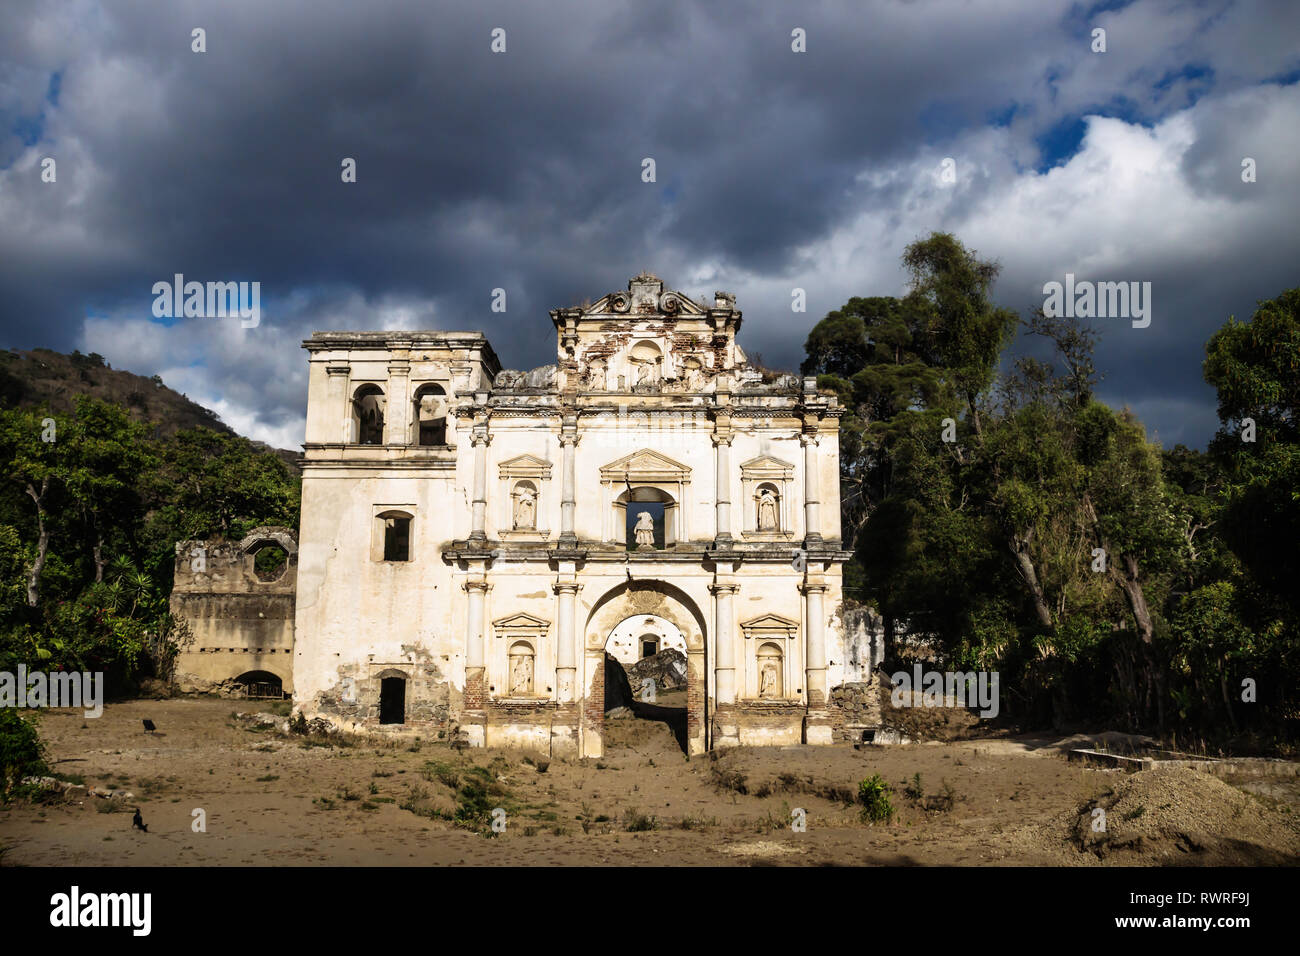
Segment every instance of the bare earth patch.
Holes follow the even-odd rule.
[[[610,721],[607,757],[580,761],[552,760],[519,752],[453,751],[446,743],[402,737],[338,746],[232,720],[229,701],[178,700],[114,703],[95,721],[70,711],[49,711],[40,722],[57,773],[81,776],[85,784],[131,791],[150,832],[132,830],[130,812],[102,812],[93,796],[0,808],[0,840],[6,864],[31,865],[622,865],[993,865],[1296,864],[1300,859],[1296,786],[1246,782],[1252,793],[1195,770],[1160,770],[1131,775],[1067,763],[1062,749],[1046,738],[973,739],[854,750],[847,747],[744,748],[687,760],[667,723],[630,717]],[[859,782],[878,773],[890,788],[895,814],[888,823],[865,822],[855,800]],[[1096,838],[1089,826],[1094,804],[1107,810],[1107,840]],[[500,806],[506,813],[506,832],[491,835],[491,811]],[[207,833],[191,830],[195,808],[206,813]],[[807,833],[791,831],[794,810],[806,813]],[[142,717],[156,722],[158,735],[142,733]]]

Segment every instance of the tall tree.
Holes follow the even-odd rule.
[[[998,263],[979,259],[951,234],[934,233],[926,239],[910,244],[902,257],[911,278],[909,299],[920,304],[927,316],[927,332],[934,350],[935,364],[945,369],[945,376],[965,406],[977,439],[982,441],[980,400],[993,382],[1002,348],[1009,342],[1017,324],[1015,312],[993,305],[989,291],[1000,270]]]
[[[56,416],[43,409],[22,408],[0,410],[0,455],[9,462],[7,477],[33,505],[36,528],[35,554],[27,575],[26,598],[29,607],[34,608],[39,605],[41,580],[49,553],[51,532],[50,523],[50,500],[63,467],[69,422],[62,416]]]
[[[1210,339],[1203,369],[1206,380],[1217,389],[1221,428],[1210,449],[1224,467],[1228,482],[1228,501],[1221,530],[1230,547],[1256,578],[1279,600],[1300,611],[1300,593],[1294,585],[1300,578],[1300,554],[1295,544],[1300,538],[1300,459],[1300,291],[1298,287],[1260,304],[1248,323],[1231,320]]]
[[[227,435],[200,427],[180,431],[162,450],[160,465],[152,480],[156,509],[151,522],[154,544],[168,552],[176,540],[213,535],[239,537],[257,525],[271,523],[297,527],[300,489],[298,479],[278,457],[241,437]]]
[[[86,523],[91,544],[95,581],[103,581],[106,562],[105,541],[115,528],[128,528],[138,522],[142,507],[136,479],[158,465],[150,445],[148,425],[133,420],[123,407],[82,395],[77,401],[75,418],[71,421],[66,440],[65,466],[61,477],[68,494]]]

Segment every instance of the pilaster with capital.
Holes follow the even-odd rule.
[[[482,542],[486,539],[485,528],[487,481],[487,449],[492,441],[485,420],[474,425],[471,437],[474,459],[474,465],[472,512],[472,528],[469,540],[476,542]]]
[[[809,551],[822,546],[822,537],[820,531],[818,438],[815,432],[806,431],[799,436],[804,450],[804,500],[805,546]]]
[[[563,421],[559,438],[562,449],[562,460],[561,530],[558,542],[561,548],[576,548],[577,540],[575,526],[576,504],[576,449],[579,439],[577,428],[576,415],[566,414]]]

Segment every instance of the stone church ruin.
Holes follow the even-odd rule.
[[[702,304],[644,273],[589,306],[552,310],[556,361],[530,371],[505,370],[484,335],[474,332],[317,332],[304,343],[310,367],[300,527],[284,587],[268,589],[250,577],[244,544],[223,546],[215,575],[183,577],[178,545],[178,607],[209,627],[185,663],[209,681],[227,673],[226,656],[244,655],[292,688],[295,710],[350,731],[442,733],[470,746],[520,747],[555,755],[600,756],[604,746],[606,657],[625,669],[668,651],[684,689],[685,747],[691,754],[729,745],[829,744],[863,728],[861,699],[877,657],[859,630],[842,620],[841,568],[850,556],[839,539],[838,404],[810,379],[767,373],[751,365],[737,340],[743,317],[729,293]],[[202,649],[235,646],[219,622],[240,620],[267,632],[272,597],[295,610],[259,652]]]

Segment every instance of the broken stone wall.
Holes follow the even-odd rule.
[[[753,700],[739,700],[733,707],[737,727],[739,744],[743,746],[791,746],[803,743],[803,723],[807,708],[799,703]]]
[[[870,730],[875,731],[881,727],[880,683],[878,678],[863,682],[848,682],[832,689],[829,700],[829,707],[837,741],[856,742],[863,740],[863,731]]]
[[[278,676],[286,693],[292,690],[297,543],[293,532],[286,528],[264,526],[238,542],[218,538],[182,541],[176,545],[176,564],[170,604],[172,613],[186,622],[193,638],[177,657],[176,682],[181,691],[229,693],[240,676],[259,671]],[[270,544],[280,546],[287,556],[282,572],[272,580],[262,579],[255,570],[255,552]]]
[[[876,668],[883,662],[884,648],[884,631],[882,618],[873,608],[861,606],[843,609],[841,616],[841,630],[844,656],[842,678],[845,683],[872,681]]]
[[[417,729],[435,735],[448,733],[451,723],[451,688],[439,665],[426,654],[408,654],[409,659],[398,662],[373,662],[344,664],[339,667],[340,680],[333,686],[318,693],[312,713],[332,718],[335,723],[352,730],[375,729],[390,726],[395,730]],[[381,695],[384,678],[397,678],[405,681],[404,707],[405,723],[391,725],[381,725]]]

